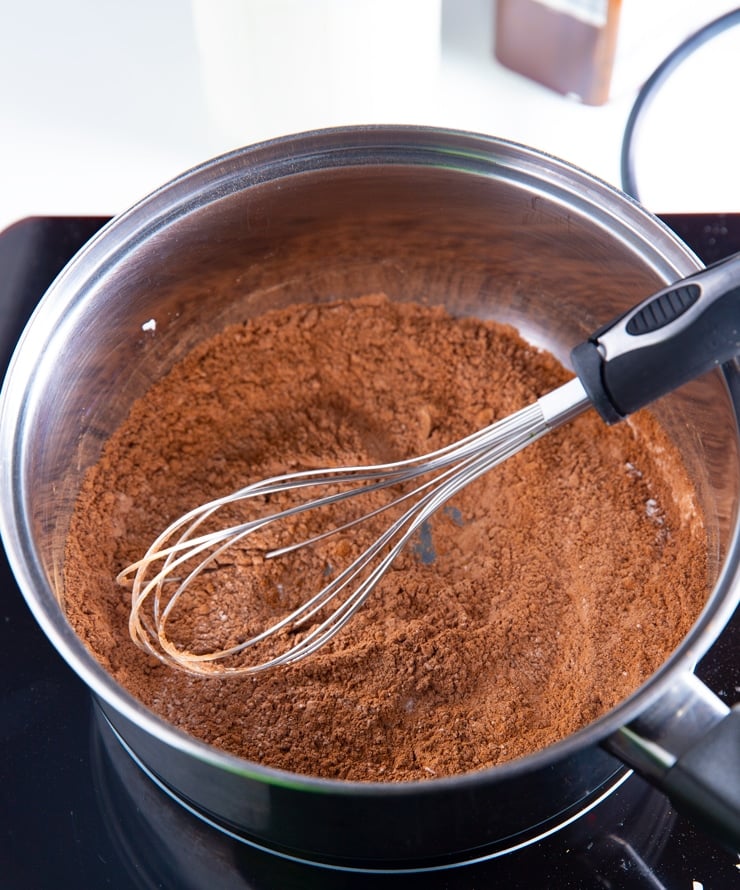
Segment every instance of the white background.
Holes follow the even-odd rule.
[[[467,129],[521,141],[568,160],[618,186],[621,133],[640,81],[690,32],[735,5],[721,0],[625,0],[612,98],[605,106],[589,107],[558,95],[501,66],[493,56],[493,0],[192,0],[0,0],[0,229],[25,216],[41,214],[115,214],[187,168],[233,147],[303,129],[349,123],[418,123]],[[740,27],[686,64],[652,108],[639,145],[638,176],[643,202],[655,212],[705,210],[740,211],[738,103]]]

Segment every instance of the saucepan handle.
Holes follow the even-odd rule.
[[[636,720],[619,730],[605,742],[605,747],[665,793],[678,811],[688,816],[733,853],[740,853],[740,705],[731,709],[692,674],[684,674]]]

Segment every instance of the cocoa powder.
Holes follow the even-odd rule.
[[[264,764],[308,774],[345,779],[396,781],[447,775],[493,765],[544,747],[591,722],[637,688],[665,659],[689,629],[708,594],[704,524],[679,455],[650,413],[608,428],[593,411],[549,434],[457,495],[402,555],[362,609],[327,647],[300,664],[254,676],[195,677],[173,669],[140,651],[128,637],[129,592],[114,581],[119,570],[140,557],[163,527],[193,506],[263,477],[306,466],[363,464],[401,459],[438,448],[524,406],[568,378],[555,359],[526,345],[512,329],[490,322],[449,317],[442,309],[397,303],[375,295],[358,300],[290,307],[227,329],[197,348],[138,402],[86,478],[70,528],[64,579],[68,619],[108,672],[145,704],[180,728],[222,749]],[[368,540],[353,531],[329,543],[313,567],[304,552],[291,569],[268,567],[236,554],[183,608],[172,634],[205,646],[237,637],[257,614],[268,619],[279,589],[312,594],[322,572],[356,553]]]

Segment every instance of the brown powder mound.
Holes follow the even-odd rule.
[[[197,349],[136,405],[86,479],[71,526],[65,572],[66,607],[73,627],[112,675],[153,710],[196,737],[247,759],[302,773],[356,780],[405,780],[452,774],[499,763],[541,748],[587,724],[633,691],[660,665],[689,629],[707,594],[705,533],[688,478],[671,444],[648,412],[610,429],[593,411],[539,441],[475,483],[435,516],[423,539],[405,551],[362,609],[328,646],[303,663],[254,676],[199,678],[174,670],[140,651],[128,638],[129,592],[114,581],[119,570],[140,557],[165,525],[193,506],[260,478],[302,466],[371,463],[408,457],[440,447],[522,407],[568,378],[554,358],[531,349],[510,328],[373,297],[318,306],[296,306],[229,328]],[[237,586],[238,574],[211,577],[209,596],[173,630],[184,634],[197,623],[218,633],[219,610],[244,623],[250,607],[243,593],[278,585],[270,574]],[[346,534],[323,559],[337,557],[359,545]],[[431,542],[436,559],[424,561]]]

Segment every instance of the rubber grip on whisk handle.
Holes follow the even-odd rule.
[[[571,352],[574,368],[592,403],[607,423],[614,423],[708,371],[740,354],[740,252],[659,291],[593,334]]]

